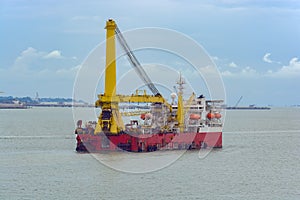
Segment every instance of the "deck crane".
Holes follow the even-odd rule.
[[[123,131],[125,127],[119,111],[119,103],[131,102],[136,103],[144,102],[147,103],[159,103],[163,104],[168,107],[171,112],[173,107],[162,97],[157,89],[151,81],[130,49],[124,38],[122,34],[118,28],[114,20],[110,19],[106,23],[106,27],[107,32],[106,37],[106,57],[105,80],[105,84],[104,93],[98,95],[98,99],[95,103],[95,106],[101,108],[101,113],[98,119],[97,126],[96,124],[95,134],[99,134],[100,132],[104,132],[112,134],[117,134]],[[130,95],[122,95],[116,94],[116,56],[115,39],[116,35],[122,47],[125,51],[128,57],[130,62],[133,66],[136,71],[144,82],[149,88],[152,91],[153,95],[147,95],[145,90],[143,94],[139,94],[138,91],[134,94]]]
[[[145,71],[142,67],[140,63],[135,56],[127,43],[118,27],[116,26],[115,32],[118,40],[121,45],[127,56],[129,61],[139,76],[144,82],[149,89],[150,89],[154,96],[155,95],[159,95],[159,91],[158,90],[152,82],[149,77]]]

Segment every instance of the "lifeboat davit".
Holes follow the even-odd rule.
[[[198,120],[202,117],[198,114],[190,114],[190,119],[194,120]]]
[[[211,119],[215,118],[215,114],[210,112],[210,113],[207,114],[207,118],[210,119]]]

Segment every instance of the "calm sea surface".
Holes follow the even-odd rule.
[[[179,152],[169,151],[130,155],[122,153],[111,153],[103,155],[79,154],[74,151],[75,145],[74,124],[71,108],[33,108],[25,110],[0,110],[0,199],[142,199],[273,199],[300,199],[300,108],[274,108],[270,110],[248,110],[227,111],[223,136],[223,148],[209,152],[204,152],[205,156],[197,151],[189,151],[183,154],[180,158],[160,169],[145,173],[130,173],[121,170],[124,163],[130,163],[139,170],[141,159],[166,160]],[[155,167],[156,163],[148,163]],[[111,167],[105,166],[111,162]],[[105,160],[104,164],[98,160]],[[100,155],[103,159],[97,159]]]

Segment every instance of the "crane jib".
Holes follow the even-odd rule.
[[[126,54],[130,63],[134,68],[136,72],[145,84],[151,91],[154,95],[160,95],[159,91],[158,90],[152,82],[151,80],[145,71],[142,67],[140,63],[135,56],[127,43],[118,27],[116,27],[115,32],[118,40]]]

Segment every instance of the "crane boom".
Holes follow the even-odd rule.
[[[99,134],[103,131],[112,134],[117,134],[124,130],[124,125],[119,108],[119,103],[130,102],[141,103],[139,102],[157,103],[164,104],[172,112],[172,107],[159,93],[157,89],[151,81],[132,52],[129,47],[117,26],[114,20],[109,19],[106,24],[106,28],[107,32],[106,37],[106,56],[105,79],[105,84],[104,93],[98,95],[98,99],[95,103],[95,106],[101,108],[101,112],[95,129],[95,134]],[[145,83],[150,89],[154,95],[147,95],[145,90],[143,95],[138,93],[130,95],[116,95],[116,57],[115,38],[116,35],[119,41],[126,53],[128,57],[130,62]]]
[[[234,107],[237,107],[241,100],[242,100],[243,96],[241,96],[237,102]]]
[[[154,95],[156,95],[160,94],[158,90],[152,82],[149,77],[145,71],[142,67],[140,63],[135,56],[127,43],[118,27],[116,26],[115,32],[118,40],[121,45],[127,56],[129,61],[134,68],[137,73],[142,80],[144,82]]]

